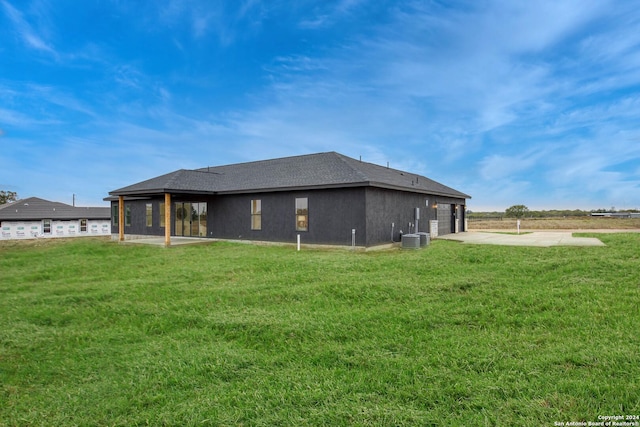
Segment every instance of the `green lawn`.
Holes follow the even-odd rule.
[[[298,253],[293,248],[220,243],[168,248],[116,244],[102,240],[38,241],[34,243],[0,242],[0,425],[265,425],[438,425],[552,426],[555,422],[598,421],[598,415],[640,415],[640,233],[596,235],[608,246],[535,248],[470,245],[435,240],[426,250],[392,250],[366,253],[337,250],[304,250]]]

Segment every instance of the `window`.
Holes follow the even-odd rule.
[[[118,226],[119,212],[119,208],[118,203],[114,203],[112,206],[112,225],[114,226]]]
[[[80,222],[80,232],[87,232],[87,219],[81,219]]]
[[[131,207],[126,205],[125,206],[125,226],[131,226]]]
[[[295,198],[296,210],[296,231],[308,231],[308,198]]]
[[[159,206],[160,210],[160,227],[165,227],[165,202],[161,202]]]
[[[48,234],[52,233],[51,232],[51,220],[46,219],[44,220],[43,221],[43,233]]]
[[[261,230],[261,199],[251,200],[251,230]]]
[[[152,219],[153,219],[152,211],[153,213],[152,205],[151,203],[147,203],[146,206],[146,226],[148,227],[152,227],[153,223]]]

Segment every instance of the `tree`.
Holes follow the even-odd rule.
[[[18,196],[16,192],[2,190],[1,192],[0,190],[0,205],[10,202],[16,201],[18,197]]]
[[[506,217],[511,217],[520,218],[522,217],[529,212],[529,208],[524,205],[515,205],[506,209],[505,214]]]

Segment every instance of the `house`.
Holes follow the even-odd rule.
[[[163,235],[168,246],[172,236],[183,236],[280,242],[296,242],[298,234],[303,243],[370,247],[398,241],[403,232],[430,232],[434,235],[464,231],[465,207],[467,195],[423,176],[354,159],[335,152],[315,154],[188,170],[182,169],[109,192],[112,209],[112,231],[119,240]]]
[[[50,201],[35,197],[31,197],[13,202],[0,205],[0,240],[59,237],[72,237],[94,235],[111,235],[110,207],[77,207],[62,203]]]

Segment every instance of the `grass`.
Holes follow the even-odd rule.
[[[118,244],[97,239],[0,242],[0,425],[234,425],[257,426],[290,425],[543,425],[571,421],[597,421],[598,415],[640,414],[640,268],[640,233],[596,235],[608,246],[534,248],[467,245],[437,240],[420,251],[391,250],[365,253],[335,250],[308,250],[223,243],[165,248]]]

